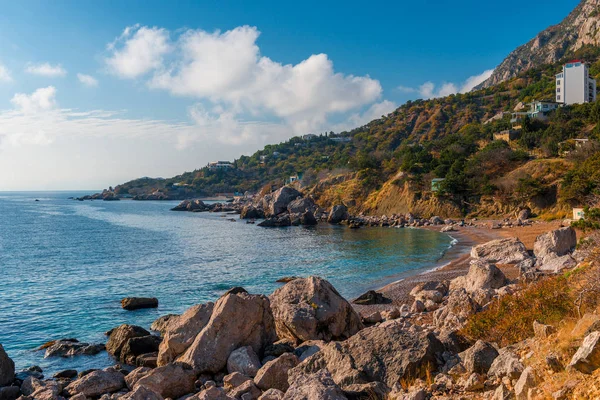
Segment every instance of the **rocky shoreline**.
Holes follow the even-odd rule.
[[[467,273],[450,279],[431,280],[431,275],[424,275],[425,280],[413,286],[401,304],[385,289],[366,293],[352,304],[342,297],[330,283],[318,277],[293,278],[269,296],[250,294],[242,288],[232,288],[216,301],[193,306],[180,315],[168,315],[158,319],[149,330],[133,325],[121,325],[107,332],[107,344],[80,343],[75,339],[61,339],[42,346],[48,357],[84,356],[106,350],[115,359],[116,365],[102,370],[63,371],[44,381],[41,369],[34,367],[15,373],[13,362],[0,346],[0,399],[23,400],[98,399],[224,399],[384,399],[470,398],[517,399],[535,398],[535,373],[512,347],[502,348],[493,343],[468,340],[459,333],[466,321],[501,297],[515,294],[527,284],[576,266],[585,257],[576,249],[576,232],[567,226],[538,235],[531,251],[516,237],[497,239],[476,245],[471,249]],[[600,367],[600,332],[590,331],[567,367],[572,370],[591,373]],[[154,306],[156,299],[124,299],[123,305]],[[533,329],[548,335],[556,328],[539,324]],[[503,272],[508,265],[516,272],[513,277]]]

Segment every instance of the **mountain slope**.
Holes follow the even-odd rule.
[[[564,57],[572,54],[586,45],[598,46],[600,42],[600,0],[582,0],[580,4],[559,24],[552,26],[541,32],[527,43],[519,47],[508,55],[489,78],[477,88],[487,88],[514,77],[523,72],[540,65],[556,63]]]

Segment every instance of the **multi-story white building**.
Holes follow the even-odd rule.
[[[210,162],[208,165],[209,170],[226,169],[233,168],[234,166],[231,162],[227,161],[216,161],[214,162]]]
[[[596,101],[596,83],[595,79],[590,78],[588,65],[581,61],[577,60],[568,63],[563,66],[563,72],[556,75],[556,102],[565,104],[566,105],[586,103]]]

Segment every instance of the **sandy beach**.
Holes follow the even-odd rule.
[[[483,220],[477,222],[477,226],[471,226],[457,227],[455,231],[448,233],[458,241],[444,256],[440,261],[441,267],[432,266],[432,270],[407,277],[396,282],[391,283],[377,290],[393,301],[389,304],[369,305],[354,305],[357,311],[364,315],[379,310],[386,310],[406,304],[412,304],[413,299],[408,293],[420,282],[449,280],[467,273],[469,268],[470,252],[473,246],[493,240],[503,238],[516,237],[524,243],[528,250],[532,250],[536,237],[547,232],[561,227],[561,221],[544,222],[535,220],[531,225],[525,226],[504,227],[499,229],[490,229],[493,224],[499,222],[498,220]],[[515,266],[509,265],[497,265],[510,280],[518,277],[518,272]],[[442,227],[436,226],[418,228],[439,231]]]

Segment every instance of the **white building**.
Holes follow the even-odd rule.
[[[210,162],[207,167],[211,170],[226,169],[233,168],[233,164],[231,162],[227,161],[217,161],[213,162]]]
[[[567,105],[594,102],[596,101],[596,81],[590,77],[588,65],[581,61],[575,60],[564,65],[562,73],[556,75],[556,101]]]

